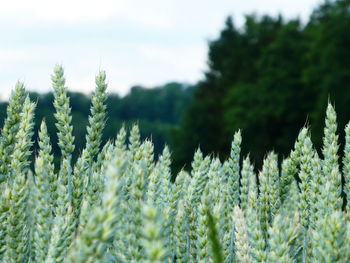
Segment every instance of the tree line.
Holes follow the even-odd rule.
[[[209,41],[207,69],[202,79],[192,85],[180,83],[170,83],[151,89],[136,85],[126,96],[121,97],[116,94],[110,94],[107,102],[108,118],[103,140],[113,138],[122,125],[129,127],[131,123],[139,122],[142,137],[151,137],[155,145],[155,153],[159,154],[166,143],[170,146],[175,170],[189,166],[194,152],[199,145],[204,154],[214,154],[224,159],[228,156],[234,132],[241,128],[243,138],[242,151],[246,156],[247,152],[259,168],[266,151],[274,150],[286,155],[292,147],[301,126],[310,126],[313,139],[317,148],[321,146],[325,111],[328,101],[334,104],[338,114],[339,132],[343,131],[350,114],[350,22],[350,0],[324,1],[312,13],[305,24],[298,19],[286,19],[281,16],[274,17],[270,16],[247,15],[243,26],[236,26],[233,18],[228,17],[224,26],[217,38]],[[78,156],[85,142],[85,129],[88,119],[90,100],[89,96],[79,93],[70,93],[76,147],[74,158]],[[31,93],[32,99],[37,100],[36,120],[38,124],[45,117],[53,144],[53,150],[59,157],[59,149],[56,143],[52,99],[52,93],[41,94]],[[0,126],[3,122],[7,103],[0,104]]]
[[[220,157],[228,157],[234,131],[241,129],[243,139],[242,146],[244,155],[250,153],[251,157],[259,167],[267,151],[274,150],[287,156],[302,125],[311,126],[313,140],[319,148],[321,144],[326,106],[329,100],[339,113],[339,131],[343,130],[346,123],[350,118],[350,1],[346,0],[325,1],[313,11],[307,23],[303,24],[299,19],[288,20],[280,16],[275,17],[251,15],[246,16],[244,26],[236,27],[230,16],[218,38],[209,42],[208,67],[204,77],[197,85],[193,101],[174,135],[176,142],[174,150],[177,165],[189,164],[194,151],[198,144],[204,153],[218,153]]]
[[[183,115],[191,101],[194,87],[184,84],[173,82],[159,87],[149,88],[138,86],[132,87],[130,91],[126,96],[122,97],[116,94],[110,93],[106,101],[108,114],[105,129],[103,135],[103,142],[115,138],[122,125],[129,129],[135,122],[139,124],[142,138],[149,137],[154,143],[154,151],[156,155],[161,153],[166,143],[170,141],[171,132],[180,122]],[[85,145],[85,137],[88,118],[90,111],[91,96],[77,92],[68,92],[72,113],[73,133],[76,147],[72,157],[74,161],[80,154]],[[61,154],[57,143],[57,139],[54,114],[55,110],[53,104],[53,93],[49,92],[44,94],[30,92],[30,97],[32,101],[36,101],[35,120],[34,148],[38,147],[37,142],[37,132],[42,120],[46,121],[48,132],[51,138],[56,163],[59,162]],[[7,102],[0,102],[0,126],[2,126],[6,115]]]

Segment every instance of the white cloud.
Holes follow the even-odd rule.
[[[16,48],[12,48],[4,47],[5,48],[0,48],[0,61],[7,61],[10,63],[17,63],[24,60],[25,59],[29,59],[33,58],[33,54],[31,52],[27,52],[30,50],[25,50]],[[1,65],[5,67],[7,66],[3,64],[2,64],[0,64],[1,67]]]
[[[16,0],[10,1],[2,1],[1,5],[0,14],[7,19],[15,15],[21,16],[25,19],[30,17],[36,21],[68,22],[92,21],[109,18],[112,15],[117,11],[120,5],[120,1],[116,0],[101,0],[97,1],[93,0],[62,0],[58,1],[44,0],[32,0],[30,1]]]
[[[173,68],[179,69],[181,68],[185,71],[190,70],[195,67],[197,69],[202,68],[205,64],[205,57],[206,48],[205,44],[198,46],[188,46],[172,47],[168,47],[153,45],[142,45],[138,47],[138,51],[141,56],[149,61],[153,63],[163,64],[167,64],[170,68],[175,69]]]
[[[26,26],[45,26],[48,24],[41,24],[44,22],[51,24],[60,23],[89,23],[101,21],[105,21],[112,18],[140,25],[163,28],[167,27],[170,22],[169,18],[172,11],[169,4],[172,2],[153,0],[149,1],[129,0],[62,0],[58,1],[44,0],[33,0],[29,1],[17,0],[8,1],[0,0],[0,20],[5,21],[11,21],[12,25]]]
[[[181,25],[196,26],[200,23],[207,21],[203,26],[211,28],[213,23],[217,25],[217,19],[232,13],[236,14],[239,20],[241,19],[243,14],[254,12],[275,14],[280,13],[291,16],[300,15],[305,18],[309,13],[321,0],[296,0],[292,1],[270,0],[247,0],[243,1],[233,0],[220,0],[216,1],[206,0],[150,0],[146,1],[134,0],[62,0],[58,1],[44,0],[33,0],[29,1],[17,0],[0,0],[1,7],[0,10],[1,20],[10,20],[15,23],[20,23],[21,25],[37,23],[45,21],[51,23],[65,23],[88,22],[100,21],[115,18],[141,25],[163,28],[169,28]]]

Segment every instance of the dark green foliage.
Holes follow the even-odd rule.
[[[155,145],[155,152],[157,156],[162,150],[165,144],[170,141],[170,136],[173,130],[179,123],[184,112],[191,101],[193,87],[175,82],[163,86],[150,89],[139,86],[132,88],[129,94],[124,97],[121,97],[115,94],[110,94],[107,99],[107,121],[103,138],[104,142],[116,136],[116,132],[120,129],[123,124],[129,127],[136,122],[141,126],[141,138],[150,137]],[[80,154],[85,143],[86,128],[88,124],[88,116],[90,112],[90,97],[81,93],[71,92],[68,93],[72,110],[72,122],[74,125],[73,133],[76,147],[73,156],[74,161]],[[50,93],[40,94],[33,92],[29,94],[32,100],[37,102],[36,113],[36,126],[35,130],[37,131],[42,120],[45,119],[47,126],[48,132],[53,142],[57,142],[57,139],[54,114],[54,108],[52,104],[54,94]],[[0,105],[0,125],[2,125],[5,117],[7,103],[3,102]],[[53,151],[55,155],[55,163],[58,164],[60,159],[60,152],[57,143],[53,143]],[[36,132],[35,136],[35,143],[38,135]],[[38,148],[36,143],[35,148]]]
[[[185,115],[181,127],[175,132],[174,141],[175,164],[181,167],[184,163],[189,164],[196,146],[200,144],[202,151],[206,154],[214,152],[219,153],[221,157],[227,157],[229,153],[229,145],[233,131],[242,129],[243,143],[242,147],[243,155],[251,151],[251,157],[259,167],[267,150],[275,150],[286,155],[293,144],[293,134],[298,133],[298,128],[310,122],[315,143],[318,148],[321,144],[324,110],[329,100],[336,105],[337,110],[343,113],[339,117],[339,129],[343,130],[350,112],[349,104],[350,96],[350,21],[350,0],[325,1],[313,12],[308,23],[303,25],[298,19],[286,20],[281,17],[258,16],[252,15],[246,17],[244,25],[239,29],[234,25],[231,18],[227,19],[225,26],[218,38],[209,43],[208,68],[204,79],[200,81],[194,95],[194,101]]]

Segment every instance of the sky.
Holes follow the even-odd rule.
[[[56,63],[64,66],[67,86],[71,91],[89,93],[94,90],[94,77],[101,70],[106,70],[110,92],[116,92],[124,96],[133,85],[142,85],[148,87],[158,86],[171,81],[194,83],[201,79],[206,68],[207,42],[216,38],[221,30],[228,15],[232,16],[236,25],[243,25],[244,15],[254,13],[276,15],[281,14],[288,18],[300,17],[304,22],[315,7],[319,4],[321,0],[166,0],[100,0],[96,1],[84,0],[62,0],[58,1],[44,0],[14,0],[10,1],[0,0],[0,99],[7,99],[17,80],[24,82],[28,90],[46,92],[51,90],[50,76]]]

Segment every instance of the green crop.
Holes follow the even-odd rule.
[[[0,137],[0,262],[8,263],[45,262],[51,263],[100,262],[213,262],[217,263],[280,262],[350,262],[350,122],[345,129],[344,157],[340,160],[335,108],[329,104],[326,113],[322,155],[318,154],[312,143],[311,135],[307,127],[302,128],[290,155],[279,163],[277,154],[272,152],[267,155],[261,170],[257,175],[248,156],[241,158],[241,131],[234,133],[230,157],[222,162],[214,156],[204,156],[199,148],[195,153],[191,171],[180,171],[172,183],[171,151],[166,147],[157,161],[154,157],[153,145],[150,140],[141,141],[139,127],[134,125],[127,136],[128,131],[123,126],[115,138],[102,145],[102,134],[106,121],[106,74],[102,71],[96,77],[96,89],[92,97],[90,118],[86,133],[86,145],[76,162],[72,163],[72,154],[75,148],[70,104],[62,66],[56,66],[52,78],[57,135],[61,154],[60,166],[55,167],[50,138],[44,119],[40,125],[38,140],[39,149],[32,165],[35,103],[31,102],[22,83],[17,83],[10,99],[6,117]]]

